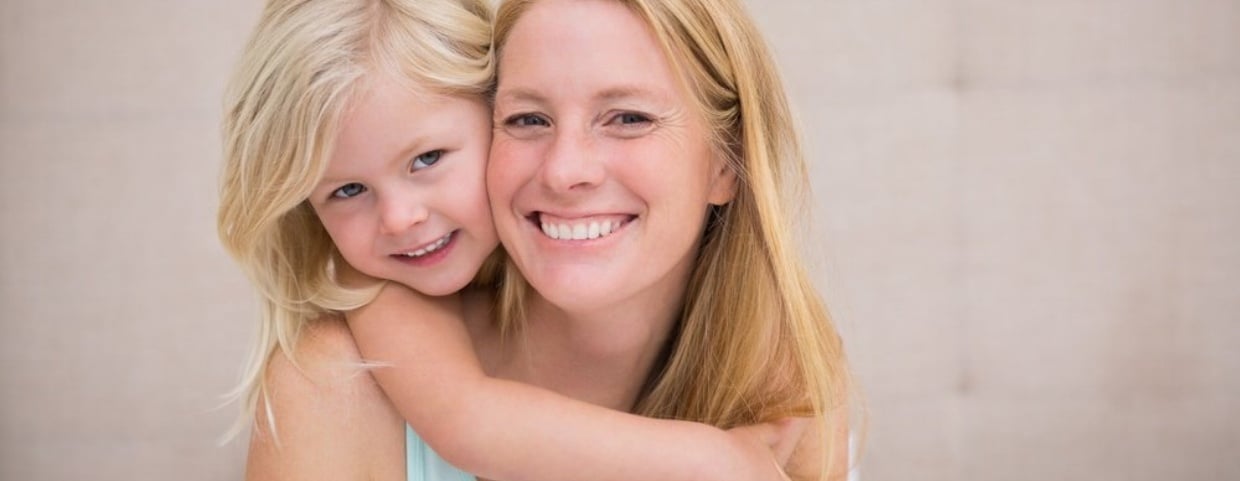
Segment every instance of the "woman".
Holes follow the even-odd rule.
[[[817,428],[802,438],[787,468],[794,479],[842,478],[847,466],[845,399],[849,382],[839,338],[799,261],[789,233],[789,200],[779,196],[804,185],[807,177],[781,84],[756,29],[737,1],[724,0],[516,0],[500,3],[494,35],[498,64],[493,140],[486,180],[497,231],[516,269],[506,269],[497,324],[486,311],[489,299],[474,299],[476,314],[468,319],[476,348],[489,374],[542,386],[596,404],[657,417],[691,420],[726,427],[793,416],[814,417]],[[402,392],[399,375],[380,380],[388,394]],[[385,340],[358,335],[364,353]],[[364,311],[351,324],[371,322]],[[400,302],[381,295],[378,304]]]
[[[820,434],[846,432],[840,421],[847,381],[840,341],[788,238],[790,209],[779,196],[807,180],[782,85],[758,32],[738,1],[686,0],[515,0],[500,5],[494,35],[499,64],[495,109],[496,132],[488,168],[488,188],[499,237],[532,290],[510,277],[505,294],[510,318],[522,319],[532,353],[576,354],[557,359],[565,368],[596,360],[594,369],[573,369],[555,382],[578,389],[585,398],[648,415],[693,420],[726,427],[792,415],[820,416]],[[846,466],[846,450],[838,435],[819,447],[812,433],[789,471],[793,477],[825,478],[826,465]],[[625,223],[598,245],[567,245],[542,233],[540,223],[574,226],[595,215]],[[609,382],[598,382],[592,371],[615,373]],[[813,459],[830,451],[832,464]],[[565,349],[585,345],[593,350]]]

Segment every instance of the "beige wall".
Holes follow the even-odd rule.
[[[1213,480],[1240,479],[1240,243],[1240,2],[1220,0],[1064,1],[842,0],[751,2],[782,63],[814,162],[816,273],[844,330],[871,411],[863,480]],[[212,409],[235,377],[255,317],[246,281],[216,243],[212,221],[219,152],[217,127],[222,84],[259,9],[257,2],[132,0],[121,2],[24,1],[0,2],[0,376],[0,479],[223,480],[240,477],[244,443],[215,446],[233,411]]]

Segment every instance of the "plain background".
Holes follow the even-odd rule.
[[[783,69],[813,164],[815,199],[807,245],[817,279],[838,320],[868,402],[870,421],[861,480],[1240,480],[1240,154],[1240,0],[846,0],[750,1]],[[0,5],[0,438],[0,480],[228,480],[241,478],[245,443],[214,444],[235,414],[235,406],[214,409],[235,380],[257,315],[249,285],[218,244],[214,230],[221,89],[261,7],[255,0],[3,1]]]

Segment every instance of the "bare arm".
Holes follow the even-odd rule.
[[[449,462],[480,477],[520,481],[665,479],[669,480],[780,479],[771,452],[759,443],[703,424],[647,418],[603,408],[528,385],[486,376],[472,349],[456,300],[426,298],[402,286],[388,285],[373,303],[349,315],[349,321],[361,353],[367,358],[393,362],[393,367],[377,369],[373,374],[399,412],[430,446]]]
[[[822,436],[824,425],[817,419],[812,420],[796,442],[786,465],[786,471],[790,479],[796,481],[847,481],[850,468],[848,410],[845,405],[827,414],[827,437]],[[828,470],[824,478],[822,470],[825,466]],[[830,458],[828,464],[823,464],[829,454]]]
[[[265,377],[267,392],[265,399],[261,399],[252,430],[246,466],[246,480],[285,481],[404,479],[403,462],[391,461],[403,455],[404,432],[396,413],[372,378],[356,366],[359,358],[344,320],[323,320],[308,327],[297,347],[296,366],[281,352],[274,353]],[[271,417],[276,422],[275,432],[270,427]],[[270,403],[271,411],[264,409],[265,401]]]

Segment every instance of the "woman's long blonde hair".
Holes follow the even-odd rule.
[[[221,242],[249,276],[259,293],[262,310],[258,336],[234,397],[244,399],[244,419],[252,419],[264,386],[265,373],[272,353],[280,348],[291,360],[299,334],[308,322],[334,312],[355,308],[373,299],[378,287],[348,288],[335,281],[334,270],[343,260],[306,199],[325,171],[341,119],[364,77],[384,74],[420,91],[461,95],[483,95],[491,86],[494,70],[490,46],[491,9],[485,0],[269,0],[231,80],[225,96],[224,161],[217,223]]]
[[[836,410],[847,409],[850,379],[840,338],[797,253],[790,214],[802,205],[809,178],[782,83],[762,37],[738,0],[618,0],[645,21],[655,35],[711,127],[713,145],[736,172],[738,180],[735,199],[711,212],[667,361],[654,372],[635,411],[646,415],[704,422],[725,428],[789,416],[819,415],[823,436],[839,427],[828,424]],[[509,267],[501,294],[502,328],[511,330],[520,321],[528,285]],[[494,30],[496,55],[501,63],[506,37],[534,0],[509,0],[499,5]],[[827,449],[847,449],[825,440]],[[823,475],[837,466],[821,466]]]

